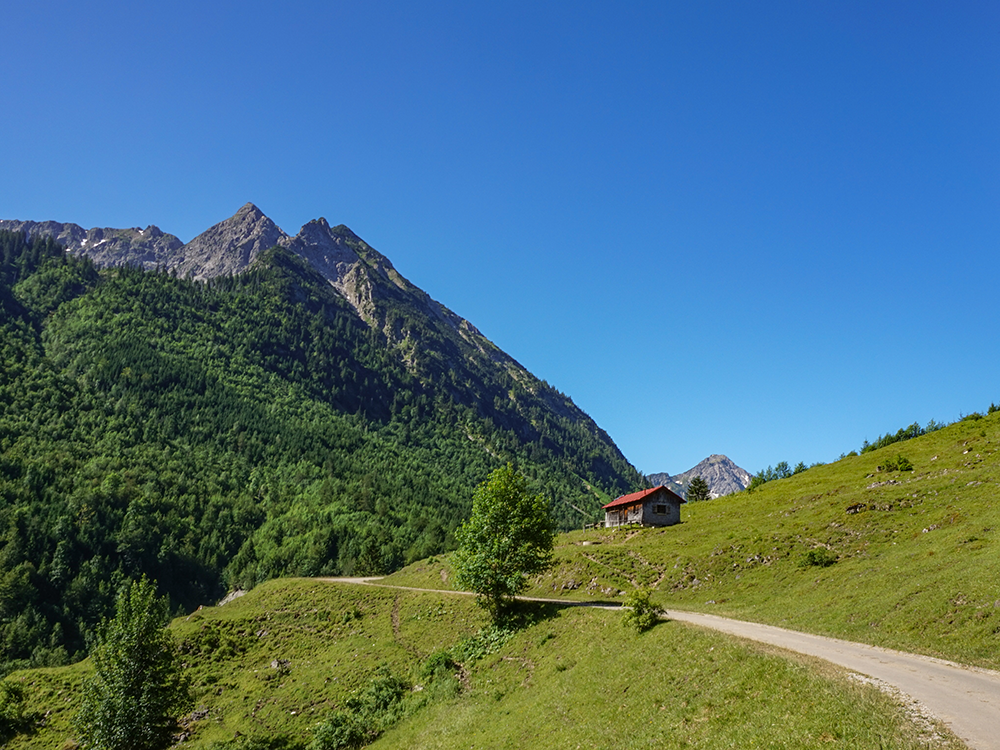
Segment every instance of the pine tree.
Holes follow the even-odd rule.
[[[689,502],[693,502],[707,500],[711,498],[710,490],[707,481],[699,475],[692,479],[687,490],[685,499]]]

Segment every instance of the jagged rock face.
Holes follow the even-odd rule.
[[[164,268],[198,280],[240,273],[246,270],[260,254],[275,246],[282,246],[306,259],[352,306],[369,325],[384,329],[389,342],[400,344],[405,340],[405,332],[397,331],[386,320],[378,302],[389,298],[420,311],[497,363],[501,363],[520,373],[520,366],[489,342],[473,325],[434,300],[399,274],[388,259],[342,225],[331,227],[324,217],[307,223],[294,238],[289,236],[252,203],[247,203],[232,217],[211,227],[186,244],[152,225],[145,230],[100,228],[85,230],[78,225],[58,222],[0,221],[0,229],[19,230],[33,235],[50,236],[66,246],[70,252],[86,255],[100,266],[131,264],[149,269]]]
[[[330,227],[326,219],[322,218],[305,224],[296,236],[282,242],[283,246],[303,257],[327,279],[333,287],[339,291],[365,321],[372,325],[378,325],[374,295],[374,280],[370,275],[373,271],[386,281],[390,281],[389,269],[395,272],[388,260],[372,249],[345,226]],[[372,257],[376,262],[367,262]]]
[[[184,243],[174,235],[162,232],[158,227],[151,225],[145,229],[133,228],[124,229],[106,228],[94,228],[87,230],[73,223],[0,220],[0,229],[25,232],[31,235],[52,237],[67,248],[70,252],[87,255],[97,264],[103,266],[136,265],[148,268],[155,268],[160,266],[173,267],[177,261],[177,253]]]
[[[646,478],[654,487],[662,485],[670,487],[672,480],[671,474],[664,472],[648,474]]]
[[[213,226],[183,246],[175,263],[168,267],[176,269],[179,275],[201,280],[214,277],[242,273],[263,252],[287,240],[287,235],[252,203],[247,203],[232,217]]]
[[[213,226],[186,244],[173,235],[164,233],[157,227],[123,229],[103,228],[84,229],[77,224],[53,222],[0,221],[0,229],[23,231],[33,235],[50,236],[66,246],[68,251],[88,256],[99,266],[134,265],[149,269],[163,267],[184,276],[189,275],[198,280],[239,273],[247,269],[260,253],[290,238],[252,203],[247,203],[232,217]]]
[[[687,471],[673,476],[665,473],[651,474],[647,478],[654,486],[662,484],[684,497],[692,479],[696,476],[701,476],[708,484],[712,499],[745,489],[749,485],[751,474],[737,465],[724,455],[714,454]]]

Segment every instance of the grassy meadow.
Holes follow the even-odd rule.
[[[372,746],[376,748],[564,747],[610,748],[883,748],[962,747],[953,738],[915,725],[889,697],[816,660],[790,656],[676,622],[663,622],[641,635],[624,628],[620,612],[546,604],[525,604],[529,625],[497,639],[479,635],[487,622],[471,598],[295,579],[268,582],[224,607],[209,607],[173,622],[171,629],[184,652],[195,696],[195,709],[185,722],[185,748],[303,750],[311,740],[313,727],[344,705],[387,669],[407,684],[395,721]],[[7,743],[11,750],[75,748],[71,723],[89,661],[68,668],[24,671],[8,677],[26,686],[31,713],[45,718],[42,726]],[[434,676],[427,665],[440,664],[443,651],[456,660]]]
[[[621,601],[623,593],[637,586],[650,587],[659,605],[701,611],[931,655],[983,667],[1000,668],[1000,463],[1000,411],[987,417],[962,421],[924,436],[767,483],[755,491],[682,506],[682,524],[668,528],[577,531],[558,537],[554,568],[533,580],[528,595],[583,600]],[[448,588],[452,577],[445,557],[411,565],[386,580],[406,585]],[[878,467],[899,454],[913,462],[913,471],[879,471]]]
[[[380,673],[396,675],[407,688],[373,748],[563,747],[606,748],[881,748],[962,747],[948,735],[922,729],[892,699],[825,664],[667,620],[641,636],[624,628],[619,612],[539,603],[525,604],[529,625],[508,635],[489,633],[485,616],[470,597],[299,579],[271,580],[223,607],[206,607],[170,625],[184,655],[196,708],[186,720],[184,747],[221,750],[306,749],[316,725],[363,695]],[[771,482],[750,493],[683,506],[683,523],[666,529],[581,530],[558,537],[553,569],[531,580],[530,596],[618,602],[636,586],[648,587],[659,605],[711,612],[942,657],[973,665],[1000,668],[1000,579],[997,447],[1000,443],[1000,413],[960,422],[928,435]],[[26,687],[29,711],[42,722],[34,732],[9,739],[11,750],[75,748],[71,723],[89,661],[65,668],[23,671],[8,677]],[[440,589],[453,588],[448,558],[443,555],[416,563],[387,578],[383,583]],[[913,471],[878,470],[900,454],[912,463]]]

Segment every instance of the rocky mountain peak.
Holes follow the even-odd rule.
[[[248,215],[256,217],[264,217],[263,212],[252,202],[247,202],[238,210],[233,218]]]
[[[180,258],[173,265],[181,275],[190,275],[197,280],[223,275],[237,274],[245,270],[264,251],[287,240],[287,235],[252,203],[247,203],[228,219],[213,226],[184,245]]]
[[[708,484],[711,496],[715,498],[745,489],[749,484],[751,475],[723,454],[713,454],[685,472],[672,476],[666,473],[651,474],[646,478],[655,485],[662,484],[684,497],[691,480],[696,476],[701,476]]]

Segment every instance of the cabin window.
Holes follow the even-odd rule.
[[[667,506],[664,504],[656,504],[653,509],[654,514],[667,515]]]

